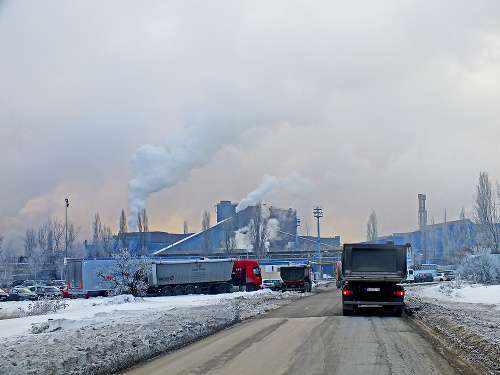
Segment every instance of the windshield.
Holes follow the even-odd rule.
[[[253,269],[254,275],[259,276],[260,274],[260,268],[258,267],[254,267]]]

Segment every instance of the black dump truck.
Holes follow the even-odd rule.
[[[292,291],[311,292],[312,286],[311,274],[309,265],[293,265],[291,266],[284,266],[280,268],[280,276],[283,281],[281,291]]]
[[[411,244],[395,245],[392,241],[385,244],[344,244],[341,258],[342,266],[341,270],[343,315],[349,315],[360,308],[367,307],[380,307],[390,312],[395,316],[401,316],[404,306],[404,288],[399,284],[406,278],[407,268],[407,250]]]

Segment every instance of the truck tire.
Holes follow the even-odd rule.
[[[224,284],[219,284],[217,287],[217,294],[221,294],[228,293],[228,289],[226,285]]]
[[[350,316],[352,314],[352,310],[347,309],[343,309],[343,316]]]
[[[393,312],[393,316],[396,317],[401,317],[402,315],[402,310],[394,310]]]
[[[247,284],[246,288],[247,292],[250,292],[257,291],[257,288],[255,284],[250,283],[248,284]]]
[[[173,292],[173,294],[176,296],[185,294],[184,293],[184,288],[180,285],[178,285],[174,287]]]
[[[192,285],[187,285],[185,288],[184,292],[186,295],[195,294],[196,291],[194,286]]]
[[[166,287],[162,288],[161,293],[162,296],[171,296],[173,295],[173,291],[171,287],[169,286],[164,286]]]

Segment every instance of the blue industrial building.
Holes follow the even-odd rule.
[[[428,225],[425,231],[420,230],[411,232],[401,233],[395,233],[391,235],[382,237],[378,237],[376,241],[372,241],[372,243],[384,244],[388,241],[392,241],[396,244],[400,245],[410,243],[412,252],[412,264],[441,263],[445,258],[449,249],[471,245],[466,243],[466,239],[472,240],[475,224],[469,219],[455,221]]]

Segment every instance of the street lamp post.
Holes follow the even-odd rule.
[[[318,266],[318,264],[321,260],[321,253],[320,248],[321,250],[320,233],[320,218],[323,217],[322,207],[317,205],[314,209],[314,215],[317,219],[317,245],[316,264],[317,262],[316,268],[316,272],[318,276],[319,271]]]
[[[67,213],[69,205],[69,201],[67,197],[65,200],[66,205],[65,203],[65,233],[66,237],[65,246],[65,258],[69,257],[68,256],[68,228],[67,217]]]

